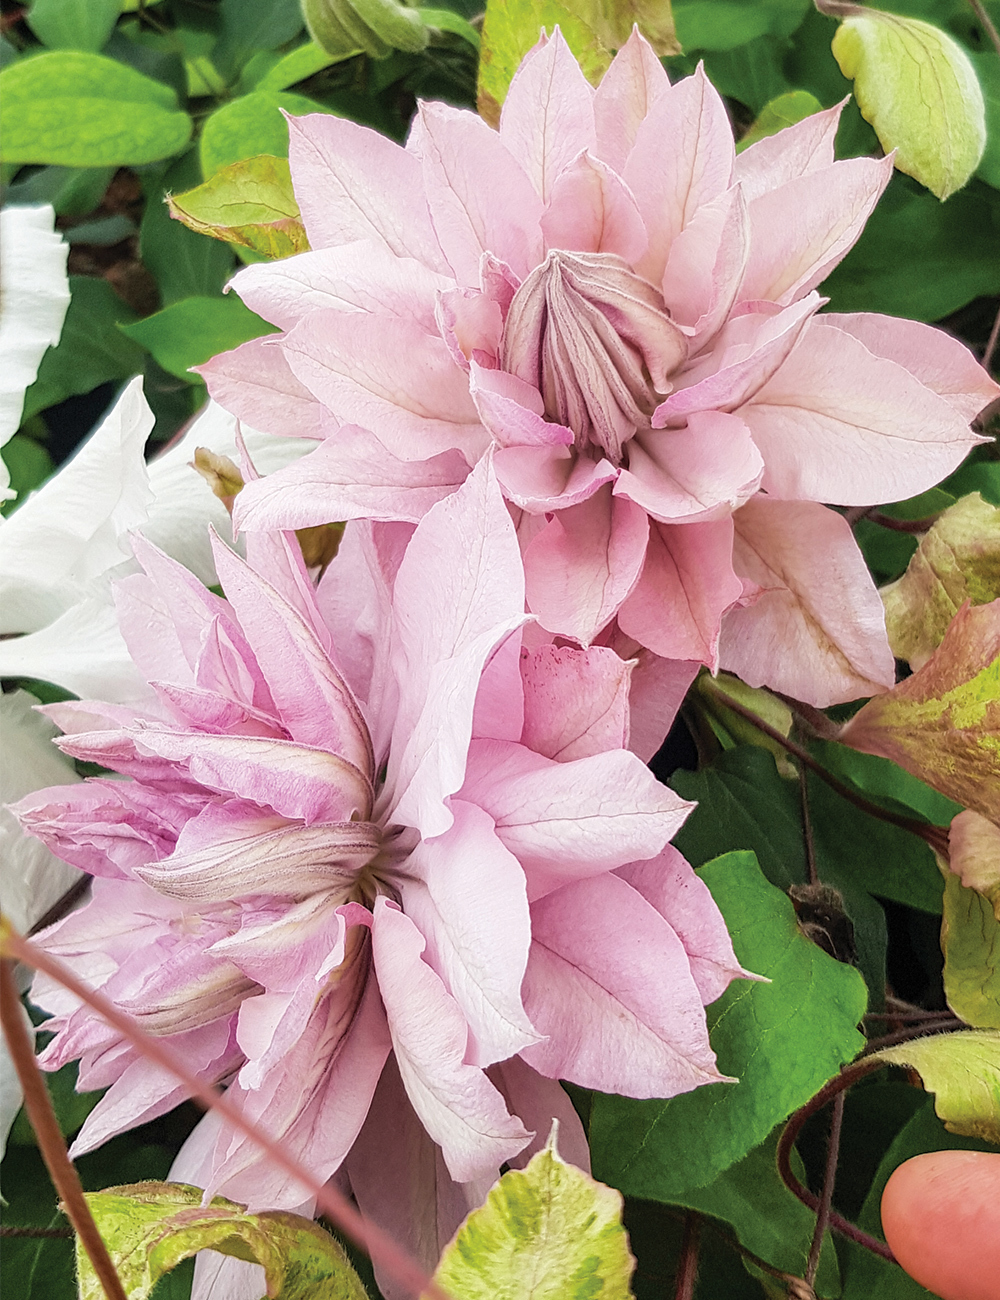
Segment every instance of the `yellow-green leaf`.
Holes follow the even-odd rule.
[[[271,1211],[249,1215],[241,1205],[216,1196],[208,1207],[201,1205],[202,1191],[189,1185],[153,1182],[122,1186],[86,1194],[88,1204],[130,1300],[148,1300],[159,1278],[204,1248],[263,1265],[270,1300],[367,1300],[367,1293],[339,1243],[313,1221],[290,1213]],[[80,1300],[104,1300],[104,1290],[78,1240],[77,1255]]]
[[[968,55],[949,35],[929,23],[876,10],[859,10],[840,24],[831,47],[845,77],[854,81],[854,93],[863,116],[872,124],[885,151],[896,150],[895,167],[914,177],[942,200],[965,184],[978,165],[986,146],[985,108],[983,94]]]
[[[950,798],[1000,824],[1000,599],[981,606],[964,605],[952,620],[939,647],[919,670],[885,694],[872,698],[844,727],[839,739],[857,749],[888,758]]]
[[[758,116],[738,142],[737,153],[761,139],[775,134],[817,112],[821,111],[822,105],[811,93],[801,90],[794,90],[778,96],[766,103]]]
[[[547,1147],[532,1158],[525,1170],[505,1173],[486,1198],[485,1204],[470,1214],[444,1252],[434,1278],[448,1293],[463,1300],[625,1300],[632,1295],[629,1282],[634,1266],[622,1220],[622,1195],[560,1159],[551,1139]]]
[[[271,258],[280,258],[309,250],[308,242],[293,192],[287,159],[268,155],[259,156],[227,165],[201,185],[179,195],[168,195],[167,200],[171,216],[198,232],[245,247]]]
[[[951,870],[946,870],[941,941],[945,959],[943,975],[946,998],[949,1006],[963,1021],[977,1028],[1000,1029],[1000,926],[988,899],[974,889],[964,886],[959,876]]]
[[[1000,922],[1000,826],[969,809],[958,814],[952,821],[949,834],[950,867],[961,878],[963,885],[976,890],[988,899],[996,917]]]
[[[907,660],[915,670],[921,667],[940,643],[952,618],[966,599],[974,605],[986,604],[1000,597],[1000,511],[977,492],[965,496],[945,510],[922,539],[903,576],[882,590],[889,641],[895,657]]]
[[[935,1094],[935,1110],[949,1131],[1000,1144],[1000,1030],[976,1029],[921,1038],[877,1053],[877,1059],[917,1070],[927,1090]]]
[[[797,771],[789,760],[787,750],[747,719],[726,706],[729,700],[748,709],[785,737],[789,736],[793,721],[791,710],[782,701],[764,689],[750,687],[732,674],[721,672],[715,677],[704,671],[697,679],[696,690],[709,713],[735,741],[760,746],[773,754],[780,774],[788,778],[797,777]]]

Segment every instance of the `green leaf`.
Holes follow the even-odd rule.
[[[186,188],[197,183],[201,176],[197,151],[192,149],[168,169],[162,177],[151,177],[146,188],[146,203],[140,229],[140,256],[145,266],[156,278],[163,306],[168,306],[190,296],[214,296],[220,294],[233,269],[234,260],[232,250],[213,240],[202,237],[171,218],[166,201],[166,193],[175,188]]]
[[[984,96],[987,136],[986,148],[976,173],[979,178],[996,188],[1000,188],[1000,63],[992,51],[969,54]]]
[[[288,157],[288,127],[280,109],[296,116],[316,112],[331,112],[323,104],[293,93],[258,90],[221,106],[206,120],[199,145],[203,176],[207,180],[227,165],[263,154]]]
[[[602,1185],[559,1157],[551,1143],[535,1155],[523,1171],[512,1170],[504,1174],[488,1195],[484,1205],[470,1213],[443,1254],[433,1279],[452,1295],[467,1300],[627,1300],[631,1295],[629,1282],[634,1266],[622,1220],[622,1198],[617,1191]]]
[[[895,150],[895,167],[919,180],[942,201],[964,185],[978,166],[986,145],[985,106],[975,71],[964,49],[941,29],[926,22],[872,9],[844,19],[832,41],[832,50],[845,77],[854,80],[854,94],[865,118],[872,124],[886,153]]]
[[[940,645],[920,669],[883,695],[872,698],[845,726],[839,739],[859,750],[889,758],[940,792],[1000,824],[1000,599],[987,605],[964,606],[953,619]]]
[[[740,140],[737,147],[738,152],[759,140],[775,134],[789,126],[794,124],[821,110],[822,104],[808,91],[795,90],[783,94],[765,104],[759,115]]]
[[[257,50],[275,49],[291,41],[304,26],[298,0],[222,0],[219,9],[221,17],[221,32],[212,54],[213,64],[227,81],[234,79],[234,75]]]
[[[105,382],[122,381],[141,372],[143,368],[142,350],[123,335],[117,326],[135,321],[135,314],[114,292],[105,280],[71,276],[69,282],[72,295],[58,346],[47,351],[42,359],[36,381],[25,393],[23,420],[72,396],[89,392]]]
[[[790,92],[793,88],[786,77],[783,65],[786,52],[784,48],[785,43],[767,34],[730,51],[706,51],[704,57],[705,68],[710,80],[722,94],[743,103],[753,114],[762,112],[767,103]],[[684,71],[693,72],[694,66],[687,66]]]
[[[796,1276],[804,1275],[815,1225],[815,1215],[786,1188],[777,1171],[776,1152],[778,1131],[705,1187],[690,1189],[672,1200],[676,1203],[719,1219],[732,1227],[743,1246],[775,1268]],[[836,1253],[828,1234],[824,1241],[815,1287],[818,1297],[839,1297],[840,1285]],[[792,1152],[793,1171],[805,1182],[804,1170],[797,1152]]]
[[[945,481],[944,485],[951,494],[957,497],[976,491],[994,506],[1000,506],[1000,463],[969,460]]]
[[[55,51],[24,59],[0,72],[0,157],[4,162],[45,163],[78,167],[140,165],[171,155],[183,148],[192,132],[191,118],[177,108],[175,93],[168,87],[100,54],[72,51]]]
[[[879,1060],[917,1070],[926,1089],[935,1094],[935,1111],[950,1132],[977,1138],[1000,1145],[1000,1030],[974,1029],[929,1036],[880,1051],[876,1055]]]
[[[945,957],[943,977],[947,1003],[961,1019],[976,1028],[1000,1029],[1000,925],[989,899],[975,889],[965,886],[958,875],[949,869],[946,874],[941,942]]]
[[[8,514],[24,496],[33,491],[50,475],[54,467],[51,457],[44,446],[26,433],[17,433],[4,444],[0,453],[9,471],[11,490],[15,493],[15,497],[3,503],[3,515]]]
[[[897,172],[854,248],[823,284],[823,292],[831,297],[830,311],[874,311],[933,322],[960,309],[975,298],[1000,292],[1000,261],[995,254],[1000,231],[1000,193],[975,179],[943,205]]]
[[[30,175],[18,179],[11,184],[5,195],[5,202],[22,204],[51,203],[57,215],[77,217],[87,215],[99,205],[114,174],[114,168],[81,169],[52,166],[45,166],[31,171]]]
[[[262,155],[231,164],[217,172],[205,183],[187,192],[169,197],[170,216],[194,231],[246,247],[269,258],[280,258],[308,250],[309,246],[293,191],[287,159]]]
[[[250,310],[234,295],[217,298],[197,296],[186,298],[149,317],[122,328],[123,333],[149,351],[165,370],[191,383],[198,382],[189,372],[190,368],[206,361],[220,352],[229,351],[244,342],[274,332],[274,328]]]
[[[281,57],[260,80],[256,85],[256,89],[280,91],[308,78],[339,60],[337,56],[332,55],[311,40]],[[343,58],[352,57],[344,54]]]
[[[449,32],[459,36],[470,44],[478,52],[481,47],[480,33],[462,16],[448,9],[428,8],[421,7],[419,11],[421,19],[428,28]]]
[[[914,669],[921,667],[940,643],[958,608],[967,600],[978,606],[1000,597],[1000,510],[985,501],[978,493],[972,493],[945,510],[921,540],[904,576],[881,592],[886,611],[886,628],[894,656],[908,661]]]
[[[829,957],[801,934],[790,900],[765,880],[752,853],[734,851],[699,869],[726,921],[738,959],[748,969],[771,978],[770,984],[737,980],[708,1010],[708,1024],[720,1071],[738,1077],[738,1084],[712,1084],[669,1100],[638,1101],[616,1096],[594,1095],[589,1137],[596,1175],[633,1195],[668,1201],[709,1182],[761,1144],[773,1128],[807,1100],[865,1044],[856,1027],[866,1009],[865,984],[855,970]]]
[[[949,833],[950,869],[961,878],[963,884],[977,891],[987,899],[997,920],[1000,921],[1000,826],[969,809],[959,813],[952,822]]]
[[[367,1300],[366,1293],[338,1242],[310,1219],[277,1210],[248,1215],[242,1206],[218,1196],[202,1207],[202,1190],[182,1184],[141,1183],[88,1193],[86,1199],[130,1300],[148,1300],[158,1279],[183,1260],[204,1249],[260,1263],[265,1271],[267,1294],[277,1300]],[[103,1300],[104,1290],[78,1241],[77,1258],[80,1300]]]
[[[749,709],[765,723],[787,738],[793,725],[793,715],[786,704],[764,689],[750,687],[732,674],[722,672],[713,676],[706,671],[700,674],[695,683],[696,696],[714,719],[737,741],[766,749],[773,754],[779,773],[786,778],[795,778],[798,774],[789,761],[786,749],[747,719],[726,706],[728,699]]]
[[[861,793],[886,806],[911,810],[935,825],[946,826],[962,807],[887,759],[863,753],[838,742],[814,741],[810,747],[812,753],[828,770],[856,788]],[[930,903],[930,870],[922,874],[926,876],[927,902]],[[929,905],[922,910],[937,911],[937,905]]]
[[[28,25],[39,40],[51,49],[71,49],[97,52],[104,46],[114,28],[122,9],[122,0],[33,0],[27,19]]]

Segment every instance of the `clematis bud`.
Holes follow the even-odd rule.
[[[301,9],[305,23],[314,41],[334,57],[342,58],[361,50],[376,59],[387,58],[395,48],[415,54],[425,48],[428,40],[427,30],[417,10],[394,0],[301,0]]]
[[[540,390],[547,417],[574,430],[578,450],[598,448],[617,466],[622,462],[624,444],[641,428],[649,429],[653,410],[673,388],[669,376],[686,360],[687,340],[671,321],[658,289],[634,273],[620,256],[608,253],[585,253],[554,250],[526,278],[511,301],[502,342],[502,367]]]
[[[191,465],[209,484],[214,495],[226,504],[227,509],[231,509],[233,499],[244,487],[244,480],[240,471],[230,457],[216,453],[205,447],[197,447]]]

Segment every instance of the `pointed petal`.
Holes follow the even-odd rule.
[[[495,366],[501,338],[503,325],[501,309],[495,300],[476,289],[452,288],[437,293],[436,318],[438,330],[444,340],[455,363],[468,372],[471,361],[479,360]]]
[[[141,377],[132,381],[109,413],[71,459],[0,526],[0,633],[35,632],[68,610],[83,596],[87,584],[110,568],[123,564],[129,552],[123,535],[145,521],[151,497],[143,450],[154,420],[143,395]]]
[[[737,156],[734,171],[734,182],[740,183],[747,203],[799,177],[828,168],[834,164],[834,144],[839,120],[846,100],[829,109],[815,113],[788,127],[749,146]]]
[[[419,162],[407,151],[374,130],[343,118],[323,113],[289,119],[289,159],[296,196],[312,249],[321,249],[369,239],[399,257],[412,257],[434,271],[447,272],[448,268],[435,235],[425,203]]]
[[[477,693],[484,665],[496,646],[525,621],[523,573],[514,529],[489,462],[485,457],[459,490],[431,509],[417,528],[399,568],[395,583],[392,663],[399,690],[387,784],[395,820],[417,827],[426,836],[441,834],[452,824],[444,800],[462,785]]]
[[[541,259],[539,220],[543,205],[524,169],[499,138],[477,114],[442,104],[425,102],[420,105],[411,142],[421,156],[427,202],[438,239],[460,285],[480,287],[480,263],[483,253],[496,253],[522,279]]]
[[[1000,396],[1000,386],[993,380],[968,347],[941,329],[917,322],[874,313],[825,313],[823,321],[857,338],[873,355],[896,362],[910,372],[926,387],[949,403],[962,418],[970,422],[988,405]]]
[[[722,994],[733,979],[745,977],[747,973],[736,958],[724,920],[707,887],[676,848],[669,844],[657,858],[621,868],[616,873],[638,892],[660,913],[680,939],[687,954],[692,975],[702,1001],[706,1007]]]
[[[682,943],[665,919],[635,890],[616,875],[606,874],[569,884],[532,906],[533,943],[525,983],[525,1001],[535,1023],[549,1035],[546,1041],[522,1052],[522,1057],[542,1073],[603,1091],[638,1097],[669,1097],[721,1079],[709,1041],[702,1002]]]
[[[644,224],[633,196],[616,172],[587,152],[583,152],[566,166],[550,188],[550,201],[541,219],[541,226],[547,247],[590,252],[607,252],[619,255],[632,265],[639,262],[646,251],[648,242]]]
[[[221,353],[197,368],[198,372],[205,380],[212,398],[228,411],[251,426],[271,434],[308,439],[320,439],[332,421],[312,392],[293,374],[280,342],[272,335],[244,343],[232,351]]]
[[[515,375],[498,369],[487,369],[472,361],[470,368],[470,390],[483,424],[499,447],[530,446],[549,447],[573,445],[574,432],[565,426],[545,420],[543,400],[538,390]]]
[[[696,659],[715,670],[718,665],[720,626],[723,614],[742,595],[742,582],[733,570],[733,525],[730,517],[710,522],[678,525],[652,524],[645,563],[639,581],[618,612],[620,630],[664,658],[686,660]]]
[[[547,1144],[554,1122],[558,1122],[558,1148],[560,1158],[590,1173],[590,1154],[585,1131],[565,1089],[556,1081],[538,1073],[518,1056],[491,1068],[489,1074],[506,1099],[509,1109],[521,1119],[527,1128],[534,1131],[533,1140],[510,1162],[511,1168],[524,1168],[533,1156]]]
[[[379,438],[402,459],[420,459],[456,447],[466,448],[473,458],[485,447],[486,440],[468,390],[468,378],[452,359],[444,340],[427,334],[410,321],[379,315],[318,310],[300,322],[284,340],[284,351],[294,375],[341,421],[378,429]]]
[[[500,140],[514,158],[520,161],[543,201],[548,201],[557,179],[568,164],[582,151],[595,146],[594,93],[557,26],[547,43],[537,45],[524,59],[512,80],[502,109],[499,132]]]
[[[521,650],[521,672],[524,685],[524,728],[520,738],[524,746],[548,758],[563,762],[627,747],[629,730],[629,685],[633,665],[606,647],[592,647],[588,650],[544,645],[533,651]]]
[[[468,1031],[464,1016],[440,979],[422,957],[426,944],[413,922],[384,897],[376,898],[372,930],[374,959],[399,1071],[410,1100],[431,1137],[441,1146],[449,1172],[456,1181],[466,1182],[492,1171],[523,1148],[531,1135],[507,1111],[502,1098],[478,1067],[464,1063]]]
[[[468,775],[460,797],[477,804],[493,817],[500,840],[514,853],[529,875],[529,897],[536,898],[570,880],[590,876],[657,855],[680,827],[692,806],[657,781],[630,751],[614,750],[565,762],[553,762],[519,745],[495,741],[474,741],[470,749]]]
[[[414,321],[428,332],[435,332],[434,304],[436,292],[450,288],[453,280],[431,270],[414,258],[397,256],[376,240],[364,240],[245,267],[231,280],[228,288],[236,291],[248,307],[269,322],[287,331],[305,316],[316,310],[333,309],[349,312],[374,312]]]
[[[827,168],[807,173],[755,198],[749,205],[751,233],[751,253],[740,296],[744,301],[767,300],[788,304],[817,286],[844,257],[856,241],[892,174],[892,157],[878,160],[859,158],[836,162]]]
[[[649,762],[659,750],[672,726],[686,693],[701,667],[699,661],[664,659],[645,649],[640,649],[636,655],[637,663],[633,672],[629,699],[631,722],[628,747],[644,762]]]
[[[661,281],[671,244],[702,205],[716,198],[730,187],[735,155],[732,132],[723,101],[699,65],[698,70],[656,99],[638,130],[623,175],[635,198],[646,225],[650,249],[636,270],[655,284]]]
[[[758,490],[765,465],[746,425],[738,417],[718,411],[692,412],[685,428],[638,435],[629,445],[629,469],[621,472],[613,490],[616,496],[625,495],[661,522],[695,522],[724,518]]]
[[[524,873],[514,855],[499,841],[491,818],[477,806],[456,798],[451,805],[456,820],[444,835],[421,842],[405,862],[408,878],[401,886],[403,908],[427,942],[423,960],[436,972],[462,1011],[470,1033],[464,1059],[471,1065],[486,1066],[509,1057],[540,1038],[525,1014],[520,994],[530,943],[530,922]],[[470,874],[469,862],[477,864]]]
[[[740,411],[765,459],[764,488],[772,497],[861,505],[905,499],[924,491],[956,468],[979,439],[952,405],[926,387],[900,364],[873,355],[860,341],[819,317],[811,321],[794,351],[766,385]]]
[[[671,244],[662,280],[662,293],[673,320],[692,334],[692,351],[697,350],[723,325],[735,301],[743,279],[750,252],[749,216],[744,196],[739,185],[733,187],[701,206]]]
[[[621,174],[634,143],[638,129],[658,99],[670,91],[670,84],[663,66],[649,44],[635,26],[627,41],[618,51],[595,93],[594,106],[598,157]]]
[[[834,511],[810,502],[780,502],[757,496],[733,516],[736,529],[734,560],[739,574],[764,589],[753,606],[732,609],[724,621],[720,650],[721,664],[752,686],[767,685],[820,708],[881,692],[893,684],[896,669],[886,636],[882,604],[846,521]]]
[[[529,545],[524,558],[528,606],[548,631],[572,637],[587,645],[612,618],[640,576],[649,528],[645,511],[624,497],[612,497],[610,486],[602,487],[581,504],[559,511]]]

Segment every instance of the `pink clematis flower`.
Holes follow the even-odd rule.
[[[213,359],[202,369],[214,398],[256,428],[322,440],[311,455],[241,494],[235,518],[248,531],[360,517],[414,521],[461,482],[492,443],[498,479],[517,521],[527,577],[527,605],[547,630],[585,645],[618,637],[669,660],[720,665],[820,706],[878,692],[894,681],[880,602],[845,520],[825,505],[869,505],[914,496],[955,468],[977,440],[968,423],[999,391],[964,346],[928,326],[875,315],[821,314],[817,286],[854,244],[892,172],[891,158],[833,161],[839,107],[821,112],[736,155],[726,107],[701,70],[675,85],[636,31],[594,91],[558,31],[531,51],[512,82],[497,133],[472,112],[422,103],[405,149],[355,122],[319,115],[290,120],[292,175],[313,252],[241,271],[232,284],[247,304],[284,331]]]
[[[316,595],[286,538],[250,536],[247,563],[219,543],[215,557],[225,601],[138,535],[133,544],[144,571],[117,584],[121,629],[137,665],[156,691],[160,708],[147,712],[86,702],[50,706],[65,753],[110,767],[130,780],[99,779],[38,792],[18,805],[20,821],[62,857],[96,876],[91,903],[39,938],[206,1077],[229,1082],[229,1095],[322,1179],[343,1168],[364,1208],[419,1247],[429,1262],[503,1162],[527,1158],[560,1117],[567,1153],[586,1160],[582,1130],[556,1079],[635,1096],[668,1096],[719,1080],[703,1010],[742,972],[713,899],[669,841],[690,810],[627,749],[629,664],[608,648],[523,647],[524,582],[515,530],[487,456],[455,492],[430,508],[419,525],[354,523]],[[32,996],[55,1014],[45,1067],[79,1058],[81,1087],[110,1087],[74,1144],[77,1154],[176,1105],[179,1089],[70,997],[39,977]],[[258,1207],[295,1207],[303,1191],[209,1116],[182,1157],[183,1176]],[[399,1179],[385,1175],[386,1132],[398,1133]]]

